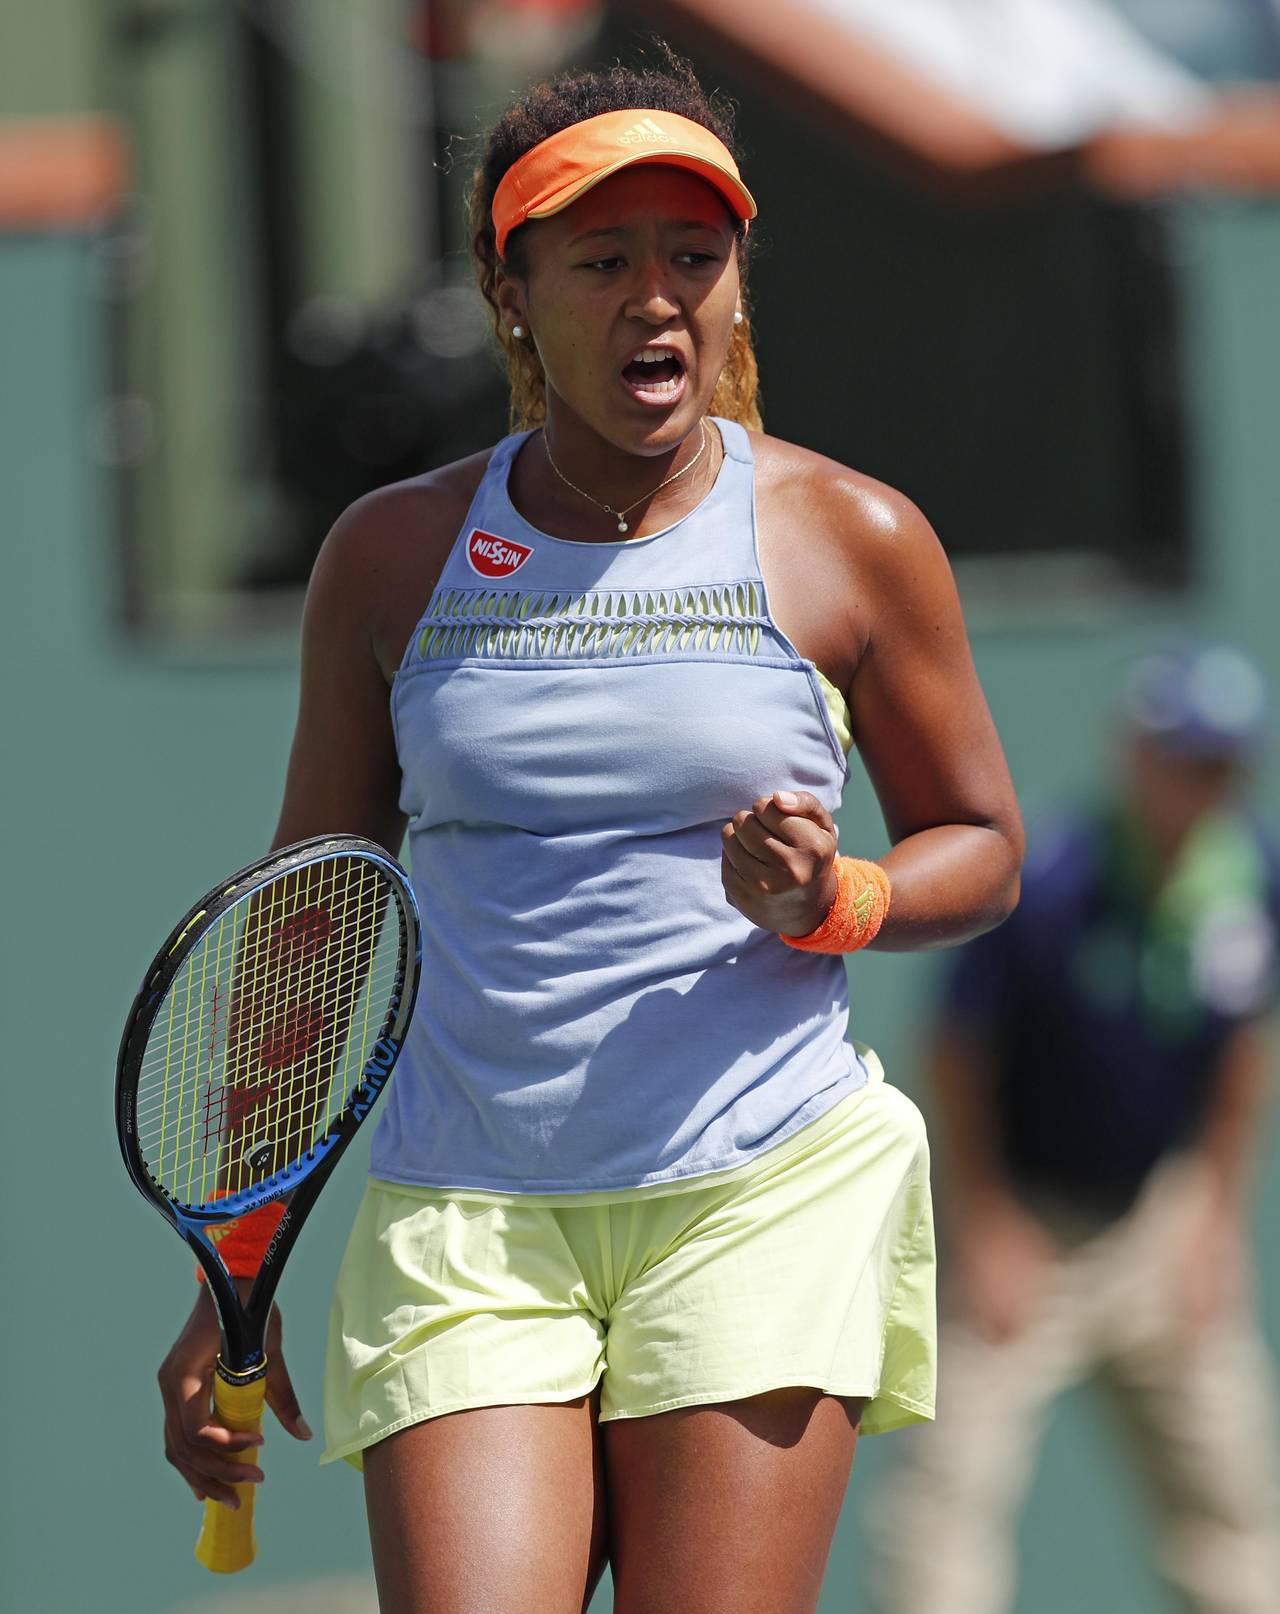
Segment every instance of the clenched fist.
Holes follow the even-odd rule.
[[[834,869],[838,834],[828,810],[810,792],[778,792],[757,799],[749,810],[741,810],[722,828],[722,883],[727,900],[756,926],[781,934],[801,937],[820,926],[835,900],[837,887]]]

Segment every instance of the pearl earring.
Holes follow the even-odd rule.
[[[735,310],[733,318],[733,322],[735,326],[741,325],[744,320],[744,315],[741,310]]]
[[[512,336],[516,339],[522,339],[525,333],[522,325],[517,324],[512,327]]]

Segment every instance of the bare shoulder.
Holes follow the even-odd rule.
[[[376,489],[353,502],[336,520],[317,557],[308,595],[308,613],[326,632],[325,623],[366,634],[388,681],[399,664],[405,644],[428,601],[468,511],[492,453],[490,449],[418,476]]]
[[[757,541],[772,610],[791,639],[848,698],[869,651],[878,644],[903,642],[903,618],[918,627],[926,618],[935,623],[946,616],[950,569],[929,524],[909,497],[872,476],[799,445],[760,433],[750,434],[755,470]]]
[[[492,449],[408,479],[378,488],[357,499],[340,515],[326,539],[321,554],[329,566],[362,568],[369,563],[385,565],[436,553],[442,564],[481,482]]]
[[[796,444],[761,433],[751,433],[759,490],[781,512],[803,516],[806,530],[866,562],[893,566],[939,548],[937,536],[919,508],[906,494],[868,474]]]

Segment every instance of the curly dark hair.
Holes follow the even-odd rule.
[[[733,107],[717,95],[707,96],[688,62],[659,40],[661,66],[632,68],[618,63],[599,71],[567,73],[530,88],[499,120],[490,133],[471,182],[468,209],[472,253],[480,289],[492,313],[495,336],[505,356],[511,391],[510,416],[513,431],[535,426],[545,421],[545,377],[533,345],[511,339],[501,323],[494,290],[499,261],[491,212],[494,195],[507,170],[531,148],[572,125],[607,112],[632,109],[666,111],[686,117],[713,132],[736,157]],[[748,237],[740,224],[737,228],[739,267],[744,280],[744,321],[734,328],[726,361],[712,400],[712,411],[752,429],[761,429],[757,374],[745,294]],[[506,244],[506,264],[517,274],[523,274],[522,248],[525,225],[511,232]]]

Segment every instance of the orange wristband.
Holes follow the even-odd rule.
[[[797,949],[827,953],[846,953],[865,947],[878,933],[889,907],[891,884],[886,871],[873,861],[841,856],[834,861],[837,884],[836,897],[824,921],[810,933],[800,936],[781,935],[781,941]]]
[[[256,1277],[264,1254],[276,1231],[285,1209],[283,1200],[275,1200],[222,1224],[211,1226],[209,1235],[230,1275],[234,1277]],[[197,1277],[203,1281],[203,1270],[197,1265]]]

